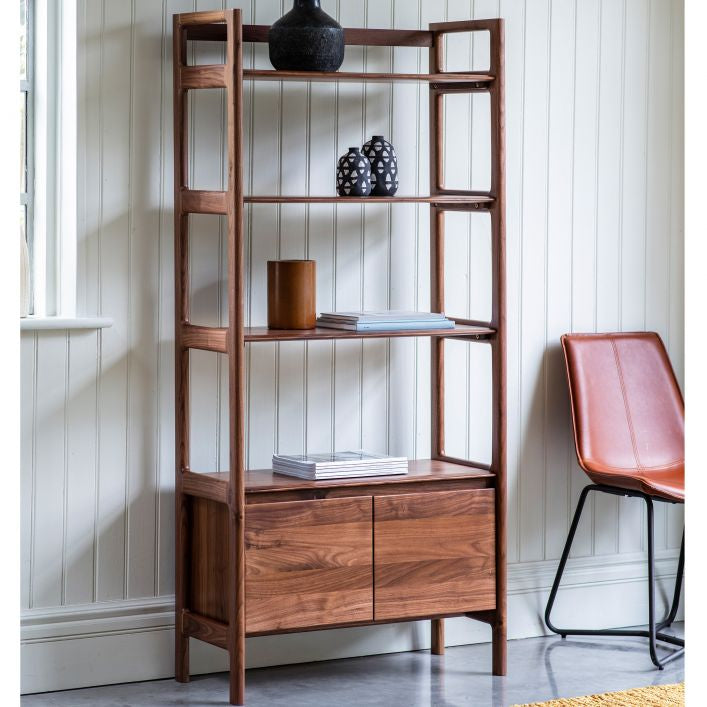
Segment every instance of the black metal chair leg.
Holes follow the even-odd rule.
[[[648,561],[648,589],[649,633],[649,650],[652,662],[662,671],[663,667],[657,656],[656,641],[655,600],[655,588],[654,577],[655,573],[654,550],[654,514],[653,503],[650,497],[645,498],[647,509]]]
[[[653,501],[651,497],[640,492],[621,489],[594,484],[584,488],[579,500],[549,597],[545,613],[545,622],[549,629],[565,638],[570,635],[589,636],[641,637],[649,639],[650,658],[659,669],[684,654],[684,639],[663,633],[662,629],[671,624],[674,620],[678,609],[684,570],[684,532],[678,566],[673,600],[669,613],[663,621],[657,623],[655,619],[655,566]],[[593,490],[601,491],[614,495],[639,497],[644,499],[647,505],[648,531],[648,577],[649,623],[648,630],[642,629],[574,629],[558,628],[552,624],[550,617],[571,547],[588,493]],[[657,655],[657,641],[670,644],[678,648],[661,660]]]
[[[594,490],[595,486],[589,485],[582,490],[565,545],[548,601],[545,613],[545,622],[549,629],[565,638],[567,634],[567,632],[557,628],[551,623],[550,616],[567,560],[569,556],[572,544],[579,522],[586,498],[590,490]]]
[[[681,546],[677,571],[675,587],[673,599],[670,611],[668,615],[658,626],[659,629],[671,626],[675,619],[679,606],[684,570],[684,553],[685,535],[683,530]]]

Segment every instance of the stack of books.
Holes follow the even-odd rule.
[[[453,329],[455,325],[453,321],[446,318],[444,314],[412,311],[382,311],[378,312],[340,312],[322,313],[317,320],[317,326],[322,327],[355,331],[359,332],[372,331],[427,330]]]
[[[404,457],[394,457],[369,453],[362,451],[346,451],[342,452],[297,455],[273,455],[272,462],[274,473],[310,480],[333,479],[355,477],[368,477],[406,474],[408,470],[408,460]]]

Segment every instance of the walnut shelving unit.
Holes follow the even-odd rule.
[[[246,636],[423,619],[432,619],[432,653],[444,652],[443,618],[462,615],[492,625],[492,671],[497,676],[506,673],[506,435],[504,57],[503,20],[497,19],[431,24],[428,30],[346,29],[346,45],[409,46],[430,49],[430,74],[307,73],[242,69],[243,43],[267,41],[267,26],[242,25],[239,9],[174,15],[176,455],[176,679],[189,680],[189,637],[209,642],[230,652],[230,703],[244,704]],[[287,331],[244,327],[243,264],[243,209],[247,203],[425,203],[431,206],[431,309],[444,312],[444,217],[446,211],[481,211],[491,214],[493,293],[491,322],[456,319],[455,330],[359,333],[326,329]],[[430,339],[432,351],[432,420],[430,460],[411,460],[408,476],[309,482],[245,469],[244,400],[245,345],[268,341],[365,338],[421,335]],[[243,81],[416,81],[430,84],[430,195],[359,199],[330,196],[257,196],[243,194]],[[444,454],[444,342],[451,337],[490,345],[492,354],[493,436],[491,465],[483,465]],[[195,348],[228,356],[230,432],[229,472],[206,474],[189,469],[189,354]],[[443,99],[446,93],[490,93],[492,158],[490,192],[446,190],[443,180]],[[229,326],[223,329],[190,324],[188,255],[190,214],[221,214],[227,217],[228,244]],[[218,87],[226,91],[228,138],[228,189],[222,192],[190,190],[188,182],[187,91]],[[486,73],[444,72],[443,37],[450,32],[490,32],[490,68]],[[225,65],[187,66],[187,41],[217,41],[225,44]]]

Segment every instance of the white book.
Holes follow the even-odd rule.
[[[274,472],[311,480],[331,478],[343,478],[367,476],[378,476],[398,474],[405,474],[408,470],[408,461],[406,457],[393,457],[360,451],[343,451],[345,452],[311,454],[303,455],[273,455],[272,463]]]
[[[386,310],[382,311],[376,311],[322,312],[318,318],[331,321],[342,321],[352,323],[401,322],[412,321],[417,321],[421,322],[425,321],[444,320],[446,316],[441,313],[399,310]]]
[[[273,463],[298,468],[315,470],[324,469],[369,466],[379,466],[383,464],[407,463],[407,457],[395,457],[370,453],[359,450],[328,453],[312,453],[304,455],[273,455]]]

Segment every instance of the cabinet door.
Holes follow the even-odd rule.
[[[355,498],[271,503],[246,506],[245,540],[246,556],[246,630],[250,633],[373,620],[372,538],[372,497]]]
[[[374,497],[375,620],[379,620],[461,613],[495,608],[495,537],[493,488]]]

